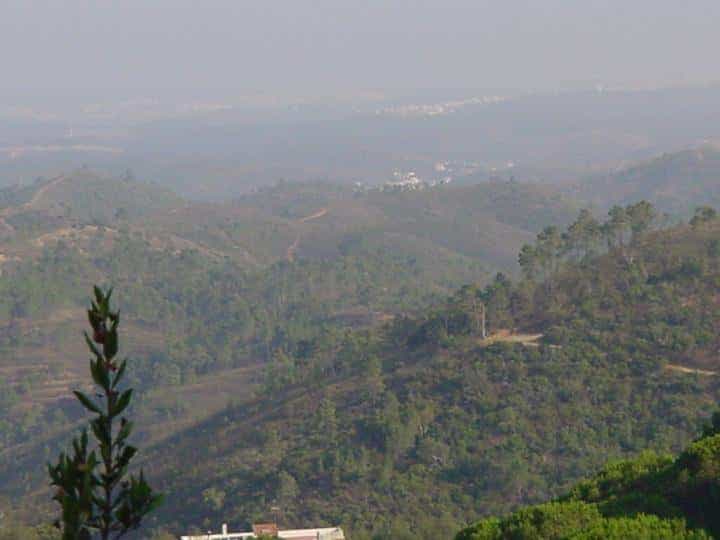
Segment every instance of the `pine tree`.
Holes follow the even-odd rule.
[[[120,384],[126,370],[127,360],[117,363],[119,313],[110,309],[111,290],[106,293],[95,286],[95,299],[87,315],[92,329],[92,337],[85,332],[85,340],[93,357],[90,362],[92,380],[99,390],[100,403],[79,391],[74,392],[81,404],[96,416],[89,423],[95,442],[91,448],[87,428],[72,443],[72,454],[61,453],[56,464],[48,466],[52,486],[57,488],[54,498],[61,506],[61,517],[55,524],[62,530],[62,540],[116,540],[139,527],[143,518],[160,504],[162,496],[154,492],[146,481],[142,470],[138,475],[128,474],[128,468],[138,449],[126,443],[134,425],[122,415],[131,402],[132,389],[120,390]]]

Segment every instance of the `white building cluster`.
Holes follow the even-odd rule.
[[[404,172],[398,171],[394,171],[392,180],[385,183],[380,189],[383,191],[413,191],[420,190],[450,183],[453,178],[448,174],[437,180],[425,181],[419,178],[414,171]],[[447,172],[447,169],[443,168],[441,172]]]
[[[469,106],[489,105],[499,103],[507,100],[507,98],[500,96],[478,96],[465,99],[429,104],[409,104],[392,106],[386,107],[376,110],[376,115],[381,116],[412,117],[428,117],[444,115],[453,113],[460,109]]]

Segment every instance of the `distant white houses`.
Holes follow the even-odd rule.
[[[375,114],[379,116],[412,117],[429,117],[452,114],[467,106],[485,106],[504,102],[510,98],[502,96],[478,96],[465,99],[453,100],[437,103],[392,105],[387,107],[376,109]]]
[[[383,187],[387,190],[409,190],[420,189],[424,187],[424,183],[417,176],[415,172],[411,171],[405,173],[400,171],[393,171],[393,180],[385,183]]]
[[[179,540],[240,540],[251,539],[261,537],[269,537],[287,540],[344,540],[345,536],[341,528],[337,527],[281,530],[276,524],[270,523],[252,525],[252,531],[240,532],[229,532],[226,524],[222,524],[222,531],[219,533],[209,533],[201,535],[181,536]]]
[[[434,179],[428,180],[423,179],[414,171],[393,170],[391,179],[383,183],[373,184],[366,184],[361,181],[357,181],[353,182],[353,193],[358,194],[373,192],[382,192],[393,193],[411,191],[417,191],[446,185],[453,181],[453,178],[456,174],[454,164],[448,161],[439,161],[434,164],[434,172],[436,175]],[[471,174],[478,166],[473,163],[468,164],[463,164],[463,174]]]
[[[385,183],[377,189],[384,192],[394,192],[417,191],[447,184],[452,181],[452,176],[448,173],[452,171],[447,164],[443,164],[442,171],[446,173],[441,179],[426,181],[421,179],[414,171],[404,172],[397,170],[393,172],[393,179]],[[441,169],[436,165],[436,171]],[[356,186],[356,190],[361,189]]]

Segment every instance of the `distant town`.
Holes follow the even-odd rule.
[[[467,106],[478,106],[496,104],[506,101],[509,97],[499,96],[479,96],[466,99],[454,100],[430,104],[407,104],[384,107],[376,110],[376,115],[381,116],[414,117],[422,117],[437,116],[451,114]]]

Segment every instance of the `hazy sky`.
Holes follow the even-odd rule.
[[[0,0],[0,90],[12,93],[101,95],[114,89],[121,95],[178,90],[199,95],[259,90],[287,94],[329,94],[369,89],[495,88],[554,89],[578,83],[639,84],[659,85],[719,81],[717,55],[720,45],[720,2],[716,0],[430,0],[286,0],[197,0],[37,1],[29,0]]]

